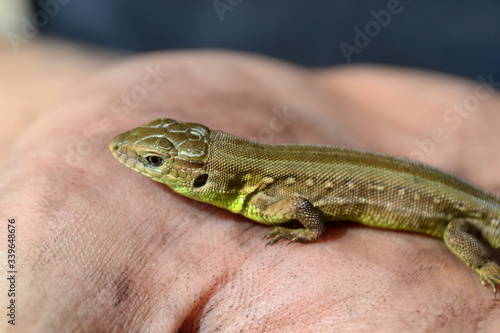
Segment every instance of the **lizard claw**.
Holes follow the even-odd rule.
[[[281,229],[286,229],[281,227],[280,227],[276,227],[268,233],[265,237],[265,238],[270,239],[266,246],[273,245],[283,238],[286,238],[286,233]]]
[[[484,285],[489,284],[492,288],[492,290],[496,295],[497,291],[496,284],[500,284],[500,267],[496,262],[492,261],[491,261],[479,269],[479,273],[482,285],[483,284]]]
[[[306,229],[290,229],[282,227],[276,227],[266,235],[266,238],[271,239],[266,245],[273,245],[281,239],[285,238],[291,241],[287,244],[294,243],[308,243],[316,240],[319,235],[317,232]]]

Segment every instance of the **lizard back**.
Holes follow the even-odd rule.
[[[274,144],[262,144],[242,139],[221,131],[211,131],[207,165],[209,176],[212,180],[210,191],[224,195],[214,195],[213,199],[226,208],[235,200],[241,200],[241,193],[245,193],[245,188],[262,188],[246,195],[241,213],[253,219],[259,219],[259,203],[287,196],[299,196],[308,200],[321,211],[325,220],[350,220],[373,226],[422,232],[441,238],[447,222],[455,218],[468,217],[491,222],[492,226],[480,226],[484,233],[493,233],[500,214],[500,198],[451,174],[425,164],[400,157],[343,147],[320,145]],[[262,222],[266,223],[265,216],[260,216]],[[265,187],[261,182],[266,179]]]

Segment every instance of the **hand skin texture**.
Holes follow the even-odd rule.
[[[285,241],[266,247],[264,237],[271,228],[223,210],[187,199],[121,165],[112,155],[107,146],[114,136],[154,119],[164,117],[201,123],[239,136],[266,142],[337,144],[414,157],[454,173],[494,193],[500,194],[500,97],[477,82],[433,73],[382,67],[358,66],[312,71],[269,59],[240,54],[208,51],[156,53],[129,60],[93,76],[89,81],[71,87],[53,108],[24,129],[0,171],[1,253],[2,272],[6,272],[7,218],[16,218],[17,280],[17,326],[8,325],[4,313],[0,325],[0,331],[12,332],[375,332],[427,331],[496,332],[500,329],[500,300],[439,240],[421,234],[373,229],[349,222],[328,223],[326,233],[313,244],[289,244]],[[5,297],[8,287],[3,277],[1,294]],[[9,300],[2,297],[3,313]]]

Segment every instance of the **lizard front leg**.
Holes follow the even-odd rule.
[[[448,248],[464,262],[469,267],[479,274],[482,284],[488,283],[492,288],[493,292],[496,293],[496,284],[500,284],[500,267],[492,258],[485,247],[477,237],[478,231],[474,224],[475,221],[470,219],[457,219],[451,221],[447,226],[444,235],[444,241]]]
[[[296,220],[302,224],[304,228],[293,229],[277,226],[266,236],[271,240],[266,244],[271,246],[283,238],[289,239],[292,242],[308,243],[316,240],[325,231],[325,226],[320,211],[307,200],[300,197],[290,197],[276,202],[272,204],[263,211],[263,215],[268,217],[269,221],[274,224],[286,222],[290,220]]]

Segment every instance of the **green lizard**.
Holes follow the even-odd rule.
[[[482,241],[494,248],[500,248],[500,198],[455,176],[430,166],[404,158],[342,147],[321,145],[263,144],[250,141],[194,123],[185,123],[170,119],[158,119],[116,137],[110,144],[110,149],[116,158],[128,167],[154,180],[165,184],[175,191],[190,198],[224,208],[264,224],[277,225],[293,220],[300,222],[304,228],[293,229],[277,226],[267,234],[271,246],[284,237],[292,242],[308,243],[316,240],[325,230],[324,221],[349,220],[375,227],[419,232],[443,239],[449,249],[480,276],[482,284],[488,283],[496,294],[496,284],[500,284],[500,266],[492,259]]]

